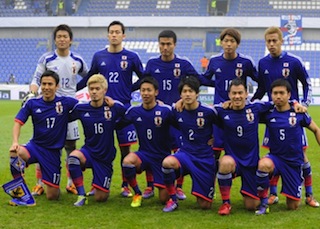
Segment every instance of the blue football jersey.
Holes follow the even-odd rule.
[[[295,165],[299,165],[304,162],[303,145],[303,127],[309,126],[311,122],[311,117],[306,113],[295,113],[293,109],[284,112],[280,112],[275,109],[271,109],[265,116],[265,120],[269,131],[269,140],[270,154],[275,154],[283,160],[287,162]]]
[[[143,67],[140,59],[137,53],[123,48],[122,52],[115,53],[111,53],[106,49],[101,50],[95,53],[92,60],[92,64],[87,77],[86,77],[78,83],[77,88],[78,90],[86,86],[89,77],[95,74],[99,73],[103,75],[107,80],[109,85],[108,90],[106,94],[107,95],[121,102],[126,105],[130,103],[131,97],[132,88],[133,72],[140,78],[143,74]]]
[[[15,121],[23,125],[27,121],[29,116],[31,116],[33,125],[33,136],[31,140],[36,144],[45,148],[50,149],[62,149],[65,143],[69,113],[72,109],[79,101],[70,97],[60,96],[56,96],[53,101],[47,102],[43,100],[42,96],[40,97],[34,98],[27,101],[15,117]]]
[[[205,78],[213,80],[215,85],[214,104],[218,104],[227,100],[229,100],[228,93],[228,88],[231,81],[236,78],[242,78],[246,84],[247,80],[247,76],[251,77],[255,81],[257,81],[257,70],[254,62],[250,56],[245,55],[238,53],[237,57],[232,60],[228,60],[223,57],[223,53],[221,53],[211,57],[206,72],[202,74]]]
[[[116,122],[119,118],[123,116],[125,112],[125,109],[122,103],[115,101],[114,106],[110,107],[105,104],[100,107],[92,107],[90,103],[78,104],[73,109],[70,114],[70,120],[74,120],[79,119],[82,123],[85,139],[85,143],[84,147],[91,153],[92,158],[102,161],[107,162],[111,162],[115,159],[116,149],[114,145],[114,133]]]
[[[181,132],[182,137],[181,150],[197,156],[198,158],[213,157],[214,153],[212,146],[208,145],[208,141],[213,137],[213,124],[217,122],[217,111],[213,108],[208,107],[210,106],[202,105],[200,102],[198,108],[194,110],[186,110],[184,109],[181,113],[173,109],[174,120],[177,126]]]
[[[273,57],[269,54],[260,60],[258,65],[259,79],[258,89],[253,98],[254,99],[256,98],[261,99],[267,91],[270,102],[271,100],[271,83],[277,79],[281,79],[282,78],[288,80],[292,88],[291,95],[291,100],[296,99],[294,100],[300,101],[299,96],[298,85],[298,81],[300,81],[302,85],[303,89],[303,98],[301,102],[306,105],[310,105],[312,94],[311,82],[308,74],[305,68],[303,61],[299,57],[292,54],[288,52],[284,52],[278,57]]]
[[[181,78],[188,76],[194,76],[198,78],[201,84],[210,86],[209,80],[203,80],[191,63],[188,59],[184,57],[180,57],[179,55],[175,55],[174,59],[170,61],[165,61],[161,60],[161,56],[155,57],[148,60],[145,71],[144,76],[151,76],[155,78],[159,83],[159,93],[157,98],[166,104],[171,105],[176,102],[180,99],[180,95],[178,90],[178,86],[180,82]]]
[[[256,101],[252,103],[248,102],[242,110],[223,109],[219,104],[215,106],[218,112],[218,115],[221,121],[225,137],[224,142],[224,149],[226,155],[230,155],[236,159],[242,166],[257,166],[259,159],[259,148],[258,127],[261,114],[266,112],[273,106],[271,103],[267,103]]]
[[[173,117],[172,112],[170,107],[166,105],[161,105],[157,104],[155,107],[149,110],[145,109],[142,105],[134,106],[130,107],[127,111],[125,116],[123,122],[132,123],[135,127],[138,136],[139,142],[139,151],[142,151],[157,155],[163,155],[167,156],[171,153],[170,140],[170,135],[169,130],[170,126],[173,121]]]

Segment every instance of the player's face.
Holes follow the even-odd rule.
[[[229,97],[231,101],[233,109],[237,110],[242,109],[244,108],[248,94],[244,86],[242,85],[232,85],[229,92]]]
[[[290,100],[291,93],[287,91],[286,87],[283,86],[273,87],[271,94],[272,100],[277,107],[282,107],[288,104],[289,98]]]
[[[158,90],[156,90],[152,84],[148,83],[143,83],[140,87],[140,92],[142,99],[143,103],[146,104],[150,104],[156,101],[156,97],[158,94]]]
[[[108,38],[110,45],[116,46],[121,45],[122,42],[125,37],[125,34],[123,34],[122,27],[119,25],[112,25],[114,26],[110,26],[108,33]]]
[[[55,44],[57,48],[57,49],[62,50],[69,49],[69,48],[71,45],[72,41],[70,37],[68,32],[63,30],[58,30],[60,31],[57,31],[55,39]]]
[[[222,41],[221,40],[221,45],[223,49],[225,54],[230,55],[235,54],[238,47],[238,43],[237,43],[236,39],[229,35],[226,35]]]
[[[187,85],[184,85],[182,89],[181,94],[180,96],[182,100],[185,105],[191,105],[197,102],[197,99],[198,95],[192,88]]]
[[[90,97],[92,102],[104,101],[102,100],[104,100],[105,92],[106,94],[106,89],[102,87],[103,86],[99,83],[91,83],[88,88]]]
[[[162,59],[167,60],[171,60],[173,58],[174,54],[174,52],[176,45],[173,38],[160,37],[159,40],[159,48],[162,58]]]
[[[58,85],[56,85],[56,82],[54,78],[50,76],[45,76],[41,78],[41,92],[42,90],[43,99],[46,101],[51,101],[55,98],[55,94],[58,88]]]
[[[279,37],[280,36],[276,33],[272,34],[268,34],[265,36],[265,40],[266,46],[268,50],[271,55],[271,56],[276,57],[280,56],[281,52],[281,46],[283,42]]]

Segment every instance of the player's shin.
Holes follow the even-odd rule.
[[[85,192],[83,182],[83,174],[81,169],[80,162],[79,158],[74,156],[69,156],[67,160],[70,174],[72,178],[73,182],[76,187],[78,194],[84,196],[85,194]]]
[[[138,186],[136,178],[136,167],[134,165],[122,164],[122,166],[124,173],[125,178],[127,179],[129,183],[133,190],[134,190],[135,194],[142,195],[141,191]]]

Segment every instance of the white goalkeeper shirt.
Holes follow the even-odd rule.
[[[59,88],[56,95],[63,96],[68,96],[75,97],[76,93],[77,77],[78,74],[82,77],[86,76],[88,72],[88,68],[83,58],[78,54],[70,51],[68,56],[59,56],[56,51],[48,52],[42,55],[38,61],[37,67],[35,72],[31,83],[40,87],[40,78],[43,73],[47,70],[51,70],[57,73],[60,77]]]

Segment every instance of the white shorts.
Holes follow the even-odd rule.
[[[76,140],[80,139],[79,132],[78,123],[77,119],[76,121],[70,122],[69,121],[68,126],[66,140]]]

